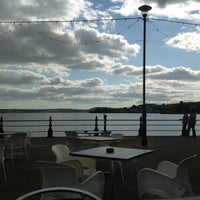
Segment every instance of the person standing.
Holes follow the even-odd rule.
[[[195,139],[196,135],[196,131],[195,129],[196,121],[196,113],[193,112],[195,111],[192,111],[189,116],[188,125],[187,133],[186,137],[189,137],[190,133],[190,129],[192,129],[193,136]]]
[[[187,132],[187,127],[189,118],[188,117],[188,113],[186,112],[184,112],[182,120],[182,136],[186,136]]]

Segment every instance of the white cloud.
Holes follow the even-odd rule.
[[[41,84],[48,83],[48,79],[44,76],[27,70],[1,70],[0,68],[0,84],[20,85],[25,84]]]
[[[149,11],[149,16],[157,17],[161,18],[162,17],[186,20],[189,20],[193,22],[200,22],[200,13],[198,8],[200,7],[200,1],[198,0],[184,0],[186,1],[178,0],[174,1],[174,0],[134,0],[135,1],[129,0],[117,0],[112,2],[121,2],[121,7],[113,7],[110,11],[116,13],[123,15],[121,16],[125,16],[138,15],[139,18],[140,16],[140,12],[138,9],[141,5],[146,4],[150,5],[153,9]]]
[[[198,82],[200,81],[199,77],[200,75],[200,71],[197,70],[195,71],[189,68],[181,67],[168,68],[159,66],[152,67],[155,68],[163,69],[161,70],[160,71],[151,73],[151,69],[149,70],[147,70],[147,77],[151,79],[169,80],[188,81],[188,82],[193,81],[193,82],[198,81]]]
[[[198,27],[196,30],[196,31],[191,32],[187,32],[177,33],[179,34],[175,36],[166,40],[166,44],[171,47],[173,47],[186,50],[187,51],[200,51],[200,31]]]
[[[138,60],[142,60],[142,53],[138,44],[134,41],[136,34],[133,36],[128,30],[126,20],[119,23],[115,21],[94,21],[90,23],[82,21],[71,23],[67,22],[59,23],[22,23],[0,24],[0,70],[1,98],[0,102],[3,107],[16,106],[25,106],[28,108],[37,106],[56,107],[72,107],[77,108],[83,104],[87,107],[100,106],[109,106],[122,107],[134,104],[142,103],[142,76],[143,68],[137,66],[142,64]],[[105,1],[97,5],[96,1],[72,0],[49,1],[47,0],[23,0],[17,1],[13,0],[7,1],[0,0],[0,12],[1,20],[56,20],[101,19],[127,16],[136,17],[141,17],[138,7],[144,4],[148,4],[152,6],[152,10],[148,13],[150,17],[162,18],[192,21],[198,24],[200,17],[200,12],[196,9],[200,7],[200,1],[174,1],[170,0],[162,1],[154,0],[150,1],[130,0],[125,1],[113,0],[114,4],[104,5]],[[192,69],[188,67],[179,66],[171,68],[166,64],[158,65],[146,67],[147,95],[147,102],[150,103],[176,102],[181,100],[198,99],[200,95],[199,80],[200,71]],[[175,35],[165,41],[168,46],[189,51],[199,51],[200,46],[199,29],[197,27],[195,31],[183,29],[178,30]],[[127,32],[123,35],[116,34],[121,30],[127,29]],[[138,38],[143,38],[138,32]],[[156,53],[159,57],[159,49]],[[117,84],[112,80],[118,80]],[[137,41],[141,45],[142,41]],[[155,35],[152,32],[151,37]],[[184,27],[183,23],[180,27]]]
[[[26,1],[20,0],[19,1],[11,0],[7,1],[1,0],[0,2],[1,6],[0,11],[2,16],[1,20],[5,19],[6,20],[34,20],[38,19],[45,20],[49,19],[53,20],[64,19],[71,20],[78,17],[82,12],[86,11],[88,12],[91,4],[89,2],[82,0],[75,0],[77,1],[69,0],[65,0],[53,1],[49,2],[49,0],[30,0]]]
[[[130,83],[129,84],[107,85],[102,79],[98,78],[75,81],[71,81],[60,78],[49,79],[50,83],[45,85],[46,84],[35,85],[31,88],[19,88],[10,86],[2,85],[1,88],[1,100],[6,100],[12,106],[12,101],[21,100],[30,100],[35,99],[35,101],[39,101],[51,103],[55,102],[62,105],[66,104],[67,105],[72,101],[76,106],[76,103],[81,103],[84,105],[90,105],[89,107],[100,105],[114,106],[129,105],[136,103],[142,103],[142,81]],[[189,69],[181,67],[177,69],[175,68],[170,70],[166,67],[157,67],[153,67],[153,70],[148,70],[147,76],[146,93],[146,101],[149,103],[178,102],[181,100],[188,101],[192,98],[200,94],[199,89],[194,82],[198,83],[199,71],[193,71]],[[178,79],[174,80],[175,75],[180,74]],[[136,76],[139,81],[139,72]],[[152,71],[157,71],[156,76]],[[29,83],[27,87],[31,86]]]

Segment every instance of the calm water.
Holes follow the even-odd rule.
[[[89,113],[4,113],[0,114],[4,120],[4,132],[15,131],[30,130],[34,132],[34,136],[47,136],[48,125],[49,123],[48,121],[50,116],[52,117],[53,133],[54,136],[64,136],[64,130],[94,130],[95,126],[95,117],[98,116],[98,130],[104,130],[103,121],[103,114]],[[147,135],[171,135],[175,136],[181,134],[181,121],[182,115],[160,114],[147,114]],[[114,132],[122,132],[126,135],[132,135],[134,136],[138,134],[139,124],[139,119],[141,114],[129,113],[108,113],[107,116],[107,130],[111,130]],[[200,127],[198,119],[199,117],[197,114],[197,126],[196,124],[197,136],[200,131]],[[20,122],[16,121],[9,121],[11,120],[37,120],[33,122],[29,121]],[[9,127],[13,125],[15,127]]]

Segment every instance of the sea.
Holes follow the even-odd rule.
[[[33,131],[33,137],[46,137],[48,134],[49,126],[49,122],[50,116],[52,120],[51,123],[51,127],[53,131],[53,136],[58,137],[65,136],[64,131],[70,130],[85,131],[93,131],[96,127],[99,130],[105,130],[104,115],[108,116],[107,117],[106,130],[109,130],[113,132],[118,132],[122,133],[126,136],[137,136],[140,125],[139,119],[142,113],[89,113],[83,112],[79,113],[77,112],[71,113],[57,112],[47,113],[49,112],[33,113],[29,112],[27,113],[0,113],[0,115],[3,119],[3,128],[4,132],[23,131]],[[147,136],[176,136],[181,135],[182,121],[181,123],[182,114],[167,114],[151,113],[147,113]],[[200,118],[197,114],[197,120],[196,129],[197,135],[200,134]],[[97,123],[95,120],[97,117]]]

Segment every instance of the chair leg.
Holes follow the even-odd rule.
[[[24,146],[24,150],[27,160],[29,160],[29,157],[28,152],[25,144]]]
[[[121,161],[117,161],[119,165],[121,174],[122,182],[124,184],[125,184],[125,180],[123,171],[122,166],[122,165]]]
[[[4,161],[3,160],[2,165],[4,177],[5,182],[7,182],[7,178],[6,174]]]
[[[134,159],[132,159],[132,161],[135,167],[137,174],[139,171],[139,167],[138,169],[137,161]]]
[[[11,161],[13,165],[14,163],[14,157],[13,148],[11,148]]]

